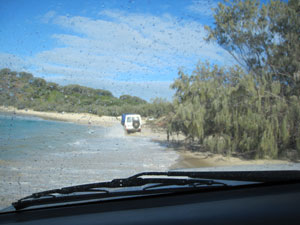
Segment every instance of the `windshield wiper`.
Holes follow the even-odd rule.
[[[40,192],[38,192],[12,203],[15,209],[17,210],[32,206],[80,201],[87,200],[108,198],[112,197],[131,196],[129,197],[153,194],[157,194],[172,193],[176,191],[188,191],[211,186],[216,187],[225,187],[229,185],[224,180],[260,182],[290,181],[292,177],[295,179],[295,174],[297,174],[296,178],[300,178],[298,171],[268,171],[222,172],[196,172],[174,171],[170,171],[168,172],[148,172],[140,173],[124,179],[115,179],[109,182],[103,182],[67,187]],[[133,191],[133,187],[137,187]]]
[[[218,182],[213,180],[194,178],[188,176],[188,174],[182,175],[176,175],[177,178],[171,178],[174,174],[149,172],[135,175],[131,177],[122,179],[115,179],[109,182],[103,182],[67,187],[40,192],[35,193],[31,195],[21,199],[16,202],[12,203],[15,209],[17,210],[32,206],[39,205],[68,202],[80,201],[94,199],[100,199],[112,197],[130,196],[145,195],[163,193],[167,193],[177,191],[189,190],[199,188],[199,186],[212,186],[210,185],[226,186],[226,183]],[[133,187],[141,187],[138,189],[132,190]]]

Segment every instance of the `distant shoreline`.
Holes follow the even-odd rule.
[[[18,115],[36,116],[45,119],[55,120],[60,121],[71,122],[79,124],[95,126],[101,126],[108,127],[120,122],[118,118],[110,116],[101,116],[101,117],[96,115],[85,113],[75,113],[61,112],[63,113],[55,112],[45,112],[35,111],[31,109],[23,109],[21,110],[14,107],[8,106],[10,107],[0,106],[0,112],[8,113],[12,113]]]

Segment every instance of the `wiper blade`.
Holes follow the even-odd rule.
[[[242,171],[200,172],[178,171],[171,171],[167,172],[148,172],[140,173],[124,179],[115,179],[109,182],[102,182],[68,187],[40,192],[38,192],[12,203],[12,204],[16,210],[32,206],[58,203],[107,198],[111,197],[130,196],[136,196],[163,193],[168,193],[178,191],[185,191],[196,190],[202,187],[214,186],[213,187],[227,186],[226,180],[235,181],[266,182],[286,182],[300,180],[300,175],[299,171]],[[140,188],[135,190],[130,189],[132,187]]]
[[[220,186],[227,186],[227,184],[225,183],[207,179],[202,179],[188,176],[188,172],[187,174],[176,175],[168,172],[164,173],[150,172],[142,173],[123,179],[115,179],[109,182],[103,182],[88,184],[67,187],[40,192],[35,193],[31,195],[21,199],[16,202],[12,203],[15,209],[19,210],[30,206],[64,202],[73,201],[78,201],[98,198],[98,199],[102,198],[126,196],[163,193],[195,189],[199,188],[199,186],[210,186],[215,185]],[[124,190],[124,188],[129,188],[131,187],[142,187],[141,189],[132,191],[133,190]],[[167,188],[171,186],[173,188]]]

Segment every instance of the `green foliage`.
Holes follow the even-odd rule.
[[[264,72],[272,75],[273,79],[281,81],[282,86],[285,90],[285,95],[300,95],[300,23],[300,4],[299,0],[289,0],[288,2],[278,1],[271,1],[266,4],[262,4],[257,0],[227,0],[224,4],[220,3],[216,9],[214,17],[215,23],[215,27],[206,27],[209,32],[208,40],[214,40],[232,55],[240,65],[244,66],[248,71],[253,73],[257,76],[261,76]]]
[[[2,69],[0,72],[0,102],[4,105],[14,106],[20,109],[29,108],[40,111],[76,112],[80,113],[85,112],[100,115],[120,116],[123,113],[138,113],[144,116],[148,116],[159,117],[171,110],[171,103],[161,99],[155,99],[151,104],[136,96],[124,95],[119,98],[114,97],[110,91],[99,89],[94,89],[78,85],[73,85],[61,86],[52,82],[47,82],[41,78],[35,78],[32,74],[23,72],[18,73],[10,70],[11,69]]]
[[[209,32],[207,39],[215,41],[233,56],[241,67],[236,66],[227,69],[216,66],[212,67],[208,64],[199,64],[190,77],[179,70],[178,79],[172,84],[172,88],[176,90],[174,101],[174,113],[169,120],[168,129],[172,132],[183,132],[189,139],[197,141],[212,152],[228,154],[240,154],[256,158],[275,158],[286,155],[291,150],[300,152],[300,40],[300,3],[296,0],[291,0],[287,2],[273,1],[262,5],[256,0],[227,0],[224,4],[220,3],[215,10],[215,27],[206,27]]]
[[[154,99],[153,99],[146,109],[148,114],[156,118],[159,118],[166,115],[172,111],[173,111],[173,107],[172,104],[165,99],[161,98],[156,98]]]
[[[196,140],[212,152],[227,154],[240,154],[258,158],[276,158],[280,155],[284,155],[287,149],[297,149],[299,152],[300,100],[299,96],[282,97],[281,89],[281,83],[274,80],[266,74],[258,78],[251,73],[244,73],[240,67],[236,66],[226,70],[217,66],[211,68],[209,64],[199,64],[191,76],[186,75],[180,70],[178,80],[173,83],[172,88],[176,90],[174,104],[175,113],[172,117],[170,124],[170,131],[176,132],[180,131],[192,140]]]
[[[145,104],[146,102],[146,101],[138,97],[134,96],[127,95],[123,95],[118,98],[121,100],[129,104],[136,105],[141,104]]]

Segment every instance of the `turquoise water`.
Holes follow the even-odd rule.
[[[29,163],[38,160],[51,160],[55,163],[58,159],[63,159],[65,164],[77,157],[83,162],[89,163],[97,158],[97,163],[103,163],[103,167],[107,169],[118,169],[119,166],[125,164],[128,168],[145,167],[150,166],[154,168],[160,167],[167,168],[178,156],[174,153],[166,152],[164,147],[151,141],[150,138],[137,137],[125,135],[123,128],[120,124],[110,127],[99,127],[71,123],[47,120],[40,118],[1,113],[0,116],[0,160],[22,160]],[[78,166],[74,163],[74,167]]]
[[[0,159],[11,159],[26,158],[30,157],[34,154],[35,156],[42,155],[55,151],[67,150],[70,149],[70,143],[73,143],[85,137],[90,132],[91,128],[87,126],[69,123],[46,120],[35,117],[30,117],[8,114],[0,114]],[[97,128],[93,128],[94,131]]]

